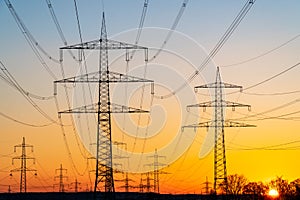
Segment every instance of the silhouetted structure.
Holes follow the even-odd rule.
[[[94,189],[95,194],[99,188],[100,190],[100,183],[104,184],[103,188],[107,195],[106,199],[114,199],[114,194],[108,194],[110,193],[115,193],[113,173],[112,151],[111,128],[111,113],[142,113],[146,111],[112,103],[110,99],[110,83],[142,82],[154,82],[149,80],[109,71],[108,58],[108,50],[115,50],[122,49],[126,50],[126,59],[129,55],[128,50],[141,49],[145,51],[145,61],[148,61],[148,49],[145,47],[125,43],[107,39],[107,34],[106,30],[105,17],[103,12],[101,32],[100,39],[92,41],[60,48],[61,52],[60,54],[62,57],[62,50],[67,49],[76,49],[82,52],[84,50],[100,50],[99,62],[100,61],[99,71],[75,77],[68,78],[58,81],[53,82],[56,83],[98,83],[99,88],[98,91],[98,102],[94,104],[81,107],[61,112],[58,113],[97,113],[97,134],[96,165],[96,175]]]
[[[12,159],[13,164],[15,159],[20,160],[20,168],[18,168],[11,170],[11,174],[10,174],[12,177],[12,172],[20,172],[20,193],[26,193],[27,191],[27,181],[26,176],[28,171],[34,171],[36,176],[37,170],[33,169],[27,168],[27,160],[29,159],[33,160],[34,163],[35,159],[35,158],[27,156],[26,153],[26,148],[31,148],[32,153],[33,151],[33,145],[29,145],[25,143],[25,137],[23,137],[22,142],[22,144],[16,145],[14,147],[14,151],[15,153],[17,148],[21,148],[22,151],[20,156],[14,157]],[[9,192],[11,191],[9,185]]]
[[[78,191],[78,189],[80,189],[80,187],[81,183],[77,181],[79,180],[75,179],[75,181],[71,183],[70,182],[71,187],[75,187],[73,188],[75,193],[79,192]]]
[[[214,146],[214,191],[216,192],[220,184],[222,184],[226,193],[227,179],[226,159],[225,150],[225,140],[224,127],[255,127],[252,125],[225,120],[224,113],[224,108],[231,107],[234,111],[236,107],[246,107],[250,110],[251,106],[233,102],[225,101],[223,97],[223,89],[230,88],[237,88],[242,90],[242,86],[239,86],[222,82],[220,74],[219,67],[217,67],[216,80],[214,83],[198,86],[195,87],[195,92],[199,89],[214,89],[214,99],[211,101],[188,106],[188,108],[195,107],[201,107],[205,110],[208,106],[214,108],[213,120],[208,122],[203,122],[196,124],[185,126],[182,128],[200,128],[198,127],[213,128],[214,130],[214,141],[215,139]]]
[[[59,187],[59,192],[65,192],[65,188],[64,179],[65,179],[69,178],[63,174],[66,173],[67,173],[67,169],[65,169],[61,166],[63,165],[61,163],[60,168],[56,169],[55,172],[55,173],[59,172],[59,175],[55,176],[55,181],[58,177],[59,181],[59,184],[57,184]]]
[[[165,156],[162,156],[158,155],[157,150],[156,148],[153,156],[149,156],[149,158],[153,158],[153,163],[147,164],[147,166],[153,166],[153,177],[154,185],[153,183],[154,192],[159,194],[160,193],[159,186],[159,174],[162,173],[166,173],[159,170],[159,166],[164,166],[164,164],[159,162],[159,158],[165,158]],[[149,174],[146,175],[148,176],[147,183],[147,189],[149,192],[150,187],[149,182],[150,184]]]

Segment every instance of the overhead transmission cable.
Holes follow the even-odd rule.
[[[223,68],[235,66],[250,62],[251,61],[252,61],[267,55],[285,46],[291,42],[295,40],[300,37],[300,34],[297,34],[297,35],[293,37],[287,41],[281,44],[276,47],[261,54],[253,57],[251,58],[249,58],[243,61],[238,62],[231,64],[221,66],[219,66]]]
[[[291,94],[300,93],[300,90],[297,90],[293,91],[283,92],[267,93],[256,93],[246,92],[242,91],[242,93],[248,95],[263,96],[276,96],[287,95]]]
[[[46,2],[48,6],[49,11],[51,15],[51,17],[56,27],[58,33],[64,45],[67,46],[68,44],[68,43],[64,34],[58,20],[54,11],[54,9],[52,5],[51,0],[46,0]],[[68,49],[68,52],[75,61],[79,61],[78,60],[70,49]]]
[[[67,151],[68,156],[71,163],[71,165],[73,169],[74,170],[72,170],[75,176],[77,175],[75,174],[81,175],[79,176],[84,176],[85,172],[86,174],[87,169],[85,169],[81,174],[78,169],[79,168],[77,168],[71,152],[71,150],[67,139],[66,132],[64,126],[61,125],[60,128],[61,126],[61,132],[63,136],[64,141]],[[56,96],[55,97],[55,103],[57,111],[59,111],[60,110],[58,100]],[[62,120],[61,116],[58,117],[60,124],[62,124]],[[81,149],[80,147],[80,151],[81,153]]]
[[[76,16],[77,23],[79,36],[80,40],[80,43],[83,45],[82,33],[81,28],[79,17],[79,14],[77,5],[76,0],[74,0],[74,4]],[[86,60],[86,57],[84,49],[83,48],[80,52],[80,57],[84,58],[83,59],[83,62],[86,75],[88,72]],[[87,81],[88,81],[87,85],[88,85],[89,96],[91,104],[93,103],[93,97],[90,84],[89,82],[89,78],[87,76]],[[84,86],[82,85],[82,92],[83,97],[84,105],[87,105],[86,99],[86,95]],[[90,128],[88,116],[86,116],[86,119],[87,129],[89,137],[90,137],[91,133]],[[81,58],[78,60],[80,61],[79,64],[81,75],[83,75],[82,62]],[[96,118],[94,114],[93,116],[96,123]],[[85,110],[86,112],[86,107]]]
[[[265,116],[260,118],[254,119],[247,119],[244,121],[256,121],[271,120],[276,119],[280,120],[295,121],[295,120],[300,118],[300,117],[292,117],[286,118],[286,116],[294,115],[300,113],[299,109],[298,111],[291,112],[275,116]],[[243,121],[245,120],[240,120]]]
[[[159,96],[154,96],[159,99],[165,99],[170,97],[174,95],[180,91],[187,86],[190,82],[196,78],[199,74],[217,54],[223,46],[225,43],[230,37],[249,11],[252,6],[255,2],[257,0],[247,0],[246,4],[243,7],[231,24],[229,27],[220,39],[216,45],[211,51],[204,61],[201,64],[190,76],[185,83],[184,83],[179,87],[168,94]]]
[[[243,91],[248,90],[263,84],[272,80],[290,71],[291,70],[300,66],[300,62],[297,63],[280,72],[268,78],[253,85],[243,88]],[[231,92],[226,94],[226,95],[231,94],[232,94],[240,92],[241,91],[234,91],[236,92]]]
[[[233,119],[236,120],[240,120],[247,119],[263,115],[268,113],[273,112],[286,107],[293,105],[300,102],[300,98],[296,99],[287,103],[281,105],[271,109],[258,113],[251,115],[249,115],[244,117]]]
[[[150,62],[157,58],[158,56],[162,51],[168,42],[177,26],[182,16],[189,1],[190,0],[184,0],[180,9],[170,29],[168,32],[168,33],[165,39],[160,47],[157,51],[153,56],[153,57],[150,58],[149,61]]]
[[[300,140],[297,140],[293,141],[284,143],[276,144],[277,145],[272,145],[260,147],[255,147],[239,148],[230,148],[227,150],[289,150],[290,147],[286,147],[285,146],[293,144],[300,143]],[[299,149],[300,147],[300,145],[296,147]],[[292,149],[295,149],[295,147],[292,147]],[[278,148],[280,147],[284,147],[285,148]]]
[[[53,124],[54,124],[54,122],[46,124],[38,125],[24,122],[16,119],[1,112],[0,113],[1,116],[6,118],[14,122],[24,125],[32,127],[44,127],[49,126]]]
[[[35,94],[34,94],[23,89],[24,94],[25,94],[30,97],[40,100],[49,100],[54,98],[54,96],[42,96]],[[18,90],[20,89],[6,77],[0,73],[0,78],[10,86],[15,89]]]
[[[53,123],[59,124],[58,123],[58,122],[51,117],[35,103],[30,96],[26,95],[25,91],[12,75],[9,72],[3,63],[0,60],[0,67],[2,71],[10,82],[14,85],[21,94],[36,110],[47,119]]]
[[[142,13],[139,24],[138,30],[134,44],[137,45],[138,45],[141,35],[143,26],[144,26],[144,23],[147,11],[148,5],[148,1],[150,0],[144,0],[143,8]],[[132,51],[132,52],[130,56],[130,59],[132,59],[136,51],[135,49],[133,50]]]
[[[11,12],[11,13],[15,19],[17,23],[23,34],[27,36],[34,45],[48,58],[52,61],[59,63],[59,60],[50,55],[37,41],[33,36],[29,30],[25,25],[21,19],[18,15],[14,8],[10,2],[9,0],[5,0],[7,6]]]
[[[86,167],[82,173],[81,174],[75,164],[70,148],[67,138],[65,130],[63,126],[61,126],[61,130],[66,148],[68,156],[72,166],[74,172],[79,175],[82,176],[88,171],[88,161]],[[77,145],[81,155],[84,157],[82,158],[88,159],[88,158],[81,146],[77,133],[75,126],[75,123],[73,118],[71,115],[71,119],[72,129]],[[75,10],[77,22],[79,33],[81,43],[83,43],[80,25],[79,18],[78,10],[77,7],[76,0],[74,0]],[[70,98],[67,90],[66,83],[64,83],[64,90],[65,92],[68,109],[72,109],[71,108]],[[66,78],[65,73],[63,65],[63,61],[62,54],[61,55],[60,61],[60,65],[61,73],[64,80]],[[59,110],[59,105],[57,97],[55,95],[55,102],[57,110],[58,112]],[[84,51],[81,51],[82,56],[83,55],[85,65],[85,57]],[[59,118],[60,122],[62,122],[62,119],[60,115]],[[86,64],[85,67],[86,72],[87,74],[87,69]],[[81,63],[81,59],[79,57],[79,63]],[[80,69],[82,73],[82,68],[80,68]],[[84,96],[84,102],[85,100],[85,94]],[[89,123],[88,125],[88,130],[89,128]],[[90,89],[90,93],[91,95],[91,91]]]
[[[45,54],[49,59],[55,61],[55,62],[58,60],[54,60],[51,56],[49,56],[46,52],[38,43],[34,38],[30,32],[24,24],[21,19],[18,15],[13,6],[9,0],[5,0],[5,2],[7,6],[15,20],[20,30],[24,36],[27,42],[31,48],[43,67],[44,67],[51,77],[56,80],[57,79],[55,74],[52,71],[43,58],[40,53],[40,51]]]

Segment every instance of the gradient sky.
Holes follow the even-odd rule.
[[[267,79],[299,62],[300,37],[279,49],[262,57],[239,65],[229,66],[260,55],[286,42],[300,33],[300,2],[296,0],[283,1],[257,0],[237,29],[218,54],[205,70],[182,91],[167,100],[154,98],[152,104],[149,87],[145,85],[144,96],[141,104],[142,85],[112,86],[112,99],[118,103],[149,109],[151,104],[151,115],[121,115],[113,119],[113,140],[127,142],[128,150],[143,155],[142,161],[135,161],[141,168],[129,170],[138,172],[148,170],[143,164],[153,162],[147,155],[153,155],[155,147],[163,157],[160,162],[168,164],[162,170],[169,173],[161,175],[161,193],[200,193],[206,176],[213,183],[213,157],[211,152],[204,158],[198,157],[207,133],[206,129],[180,131],[180,126],[210,118],[211,110],[205,111],[195,109],[187,112],[185,108],[188,104],[212,100],[205,90],[196,95],[192,87],[214,81],[216,66],[226,66],[220,68],[224,82],[238,84],[246,88]],[[300,71],[298,67],[266,83],[240,93],[226,95],[227,100],[249,104],[253,106],[249,113],[244,107],[233,112],[228,109],[226,115],[227,119],[240,119],[246,123],[258,125],[256,128],[226,129],[227,162],[228,174],[243,174],[251,181],[269,181],[277,176],[282,176],[290,181],[300,177],[299,171],[300,163],[297,158],[300,150],[299,121],[299,114],[276,117],[300,110],[299,102],[295,102],[288,106],[266,113],[264,112],[299,99],[299,92],[283,95],[273,95],[299,90],[299,77]],[[19,162],[10,163],[13,157],[20,155],[20,151],[14,152],[13,146],[22,143],[22,137],[26,137],[26,142],[34,146],[34,153],[27,154],[36,158],[35,166],[28,161],[29,166],[38,170],[37,178],[30,171],[28,177],[28,187],[30,191],[53,191],[55,171],[61,164],[68,169],[68,184],[77,178],[82,184],[82,190],[90,188],[94,178],[92,170],[95,161],[85,159],[91,156],[87,150],[92,149],[87,138],[94,136],[95,128],[93,116],[78,115],[73,115],[76,122],[76,132],[69,126],[65,127],[67,141],[71,154],[72,162],[69,155],[60,126],[54,124],[44,127],[34,127],[26,126],[0,116],[1,137],[0,142],[0,192],[6,192],[9,184],[13,191],[18,191],[19,174],[15,173],[10,177],[10,170],[19,167]],[[184,13],[174,33],[159,57],[148,64],[146,78],[156,81],[156,95],[164,95],[181,85],[203,60],[207,54],[215,45],[244,5],[245,1],[190,0]],[[0,59],[9,71],[26,91],[42,96],[53,96],[53,80],[39,62],[15,22],[4,1],[0,1]],[[105,11],[107,30],[109,37],[130,43],[134,43],[143,5],[143,0],[124,1],[120,0],[104,1],[104,9],[100,0],[77,0],[83,40],[88,41],[99,38],[100,31],[101,13]],[[33,1],[10,0],[21,19],[41,46],[52,56],[57,58],[59,54],[58,49],[63,46],[50,15],[46,1]],[[182,4],[182,0],[164,1],[150,0],[140,41],[141,45],[156,48],[161,46]],[[20,93],[0,79],[1,97],[0,109],[1,113],[23,122],[35,125],[49,124],[50,122],[34,109]],[[52,4],[69,45],[80,43],[73,1],[65,1],[51,0]],[[143,53],[137,52],[133,61],[129,65],[131,74],[142,77],[144,68]],[[52,118],[57,120],[57,111],[54,99],[46,100],[33,100]],[[126,66],[123,57],[117,59],[123,52],[110,54],[111,70],[124,73]],[[64,66],[67,77],[76,75],[80,70],[78,65],[65,51]],[[83,104],[82,87],[77,85],[69,87],[72,106],[79,106]],[[88,72],[97,70],[98,53],[88,52]],[[63,86],[58,86],[58,97],[60,110],[68,109]],[[47,58],[43,57],[58,78],[62,78],[60,66]],[[131,173],[131,178],[135,180],[131,185],[139,185],[140,173]],[[70,116],[65,115],[61,118],[66,126],[71,124]],[[80,138],[85,141],[86,151],[80,141]],[[150,49],[149,56],[153,56],[156,51]],[[115,179],[122,179],[124,175],[118,174]],[[258,113],[262,115],[243,119]],[[91,125],[88,131],[86,120]],[[94,95],[95,86],[90,89]],[[259,147],[272,147],[267,150]],[[83,87],[88,94],[87,86]],[[116,187],[118,191],[124,190]],[[127,86],[128,92],[124,92]]]

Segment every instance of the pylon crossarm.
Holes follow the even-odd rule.
[[[76,108],[63,111],[58,112],[59,116],[61,114],[66,114],[75,113],[79,114],[80,113],[98,113],[98,104],[96,103],[93,104],[84,106]],[[149,111],[144,110],[136,108],[126,106],[112,103],[110,107],[111,110],[109,111],[112,113],[148,113]]]
[[[9,171],[12,172],[17,172],[22,170],[22,168],[16,168],[14,169]]]
[[[232,107],[234,109],[236,107],[247,107],[249,111],[251,109],[251,105],[238,103],[234,102],[226,101],[223,100],[224,104],[224,106],[228,107]]]
[[[84,49],[89,50],[104,49],[104,48],[108,50],[127,49],[147,49],[147,47],[126,43],[108,39],[99,39],[91,41],[67,46],[59,48],[62,50],[65,49]],[[103,47],[104,46],[99,44],[102,42],[107,44],[107,46]]]
[[[205,109],[207,107],[215,107],[215,101],[208,101],[210,102],[206,102],[195,104],[189,105],[188,104],[187,109],[197,107],[201,107]]]
[[[243,104],[234,102],[226,101],[222,100],[222,101],[221,105],[216,104],[216,102],[214,101],[205,102],[196,104],[188,105],[187,108],[200,107],[204,108],[209,107],[221,107],[219,106],[228,107],[233,107],[231,108],[240,107],[248,107],[249,111],[251,107],[251,106],[247,104]]]
[[[183,131],[186,128],[193,128],[195,129],[200,128],[204,128],[215,127],[219,128],[224,127],[255,127],[257,126],[243,123],[235,122],[229,120],[225,120],[227,121],[224,121],[223,125],[221,124],[219,125],[214,123],[213,121],[203,122],[196,124],[189,125],[183,126],[182,127]]]
[[[203,127],[207,128],[212,126],[209,124],[213,123],[209,121],[210,122],[203,122],[195,124],[187,125],[186,126],[182,126],[182,130],[184,130],[186,128],[192,128],[196,129],[197,128],[203,128]]]
[[[54,81],[54,84],[63,83],[99,83],[99,74],[100,72],[93,72],[86,74],[67,78],[60,80]],[[109,71],[108,74],[109,78],[109,82],[113,83],[122,82],[154,82],[153,80],[145,79],[123,74],[121,73],[113,72]],[[106,72],[101,72],[103,73],[108,73]]]
[[[236,88],[240,89],[241,92],[242,90],[242,86],[240,86],[232,84],[221,82],[220,83],[214,82],[216,83],[211,83],[207,84],[194,87],[195,92],[197,93],[198,89],[202,89],[215,88],[232,88],[232,89]]]
[[[11,172],[18,172],[22,170],[22,168],[17,168],[15,169],[9,171]],[[33,171],[37,172],[37,170],[28,168],[26,168],[23,170],[29,171]]]
[[[224,127],[257,127],[254,125],[247,124],[245,123],[235,122],[227,120],[226,122],[225,120]]]
[[[111,104],[111,113],[148,113],[149,111],[144,110],[135,108],[122,105],[116,104],[112,103],[114,104]]]
[[[155,81],[152,80],[141,78],[136,77],[123,74],[115,72],[111,72],[110,70],[109,75],[109,81],[112,82],[151,82],[151,83]]]
[[[116,155],[112,157],[115,159],[127,159],[131,157],[127,156],[120,156]]]

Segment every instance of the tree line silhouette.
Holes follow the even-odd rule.
[[[300,200],[300,178],[290,182],[282,177],[283,176],[278,176],[274,179],[267,183],[260,182],[251,182],[243,175],[234,174],[227,177],[227,189],[223,183],[220,186],[221,191],[230,195],[232,200],[246,199],[269,200],[267,199],[278,200]],[[278,192],[278,196],[273,196],[269,195],[269,191],[273,189]],[[247,196],[249,198],[244,198]]]

